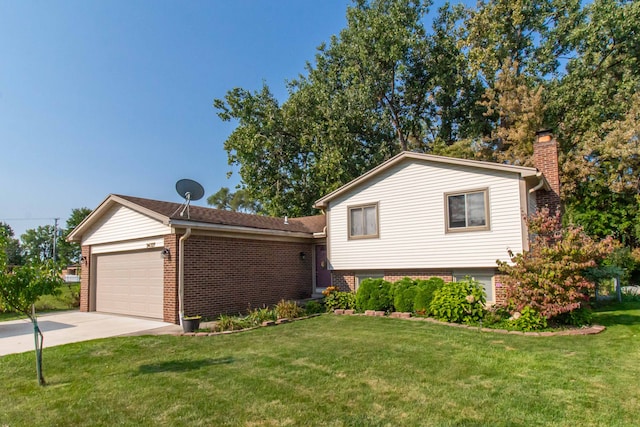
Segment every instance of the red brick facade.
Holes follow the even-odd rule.
[[[163,278],[164,286],[163,321],[173,323],[179,323],[179,311],[178,288],[178,242],[180,236],[172,234],[164,236],[164,248],[169,249],[169,256],[164,259],[164,273]]]
[[[384,279],[390,282],[395,282],[405,277],[409,277],[415,279],[428,279],[434,277],[440,277],[446,282],[451,282],[453,279],[452,271],[427,269],[413,269],[411,270],[383,270]],[[331,273],[333,286],[337,286],[342,291],[355,291],[356,285],[356,276],[361,274],[363,274],[355,271],[343,271],[333,270]]]
[[[90,308],[89,304],[90,298],[90,283],[91,261],[91,246],[81,246],[81,272],[80,276],[81,280],[80,291],[80,311],[84,312],[88,312]]]
[[[281,299],[301,299],[310,297],[312,292],[312,243],[299,243],[200,236],[191,236],[185,243],[185,272],[184,281],[185,315],[200,315],[212,318],[224,313],[245,313],[249,307],[255,308],[275,304]],[[301,253],[305,253],[303,261]]]
[[[541,189],[536,192],[537,208],[548,207],[552,214],[561,208],[560,199],[560,182],[558,162],[558,144],[549,131],[539,131],[536,136],[537,139],[534,145],[534,164],[538,170],[542,172],[550,185],[552,191],[548,191]]]
[[[223,313],[233,314],[246,312],[249,307],[260,307],[277,303],[281,299],[303,299],[311,296],[312,288],[313,243],[302,243],[201,236],[193,235],[185,241],[184,278],[185,314],[214,318]],[[174,323],[179,323],[178,279],[179,243],[180,235],[171,234],[164,237],[164,247],[170,250],[163,263],[164,310],[163,321]],[[82,264],[80,310],[89,312],[91,295],[90,279],[91,275],[91,246],[82,246],[82,252],[87,264]]]

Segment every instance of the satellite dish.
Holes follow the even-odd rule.
[[[190,179],[182,179],[176,182],[176,190],[180,196],[184,198],[185,200],[182,211],[180,212],[180,216],[183,217],[186,211],[188,220],[190,219],[189,208],[191,200],[197,200],[201,199],[204,195],[204,189],[202,185],[195,181]]]
[[[195,181],[190,179],[182,179],[176,182],[176,189],[179,195],[187,201],[193,200],[197,200],[201,199],[204,195],[204,189],[202,185]]]

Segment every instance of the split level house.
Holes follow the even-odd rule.
[[[68,237],[82,245],[81,310],[106,312],[154,318],[176,323],[185,315],[203,315],[211,318],[223,313],[236,313],[275,303],[282,299],[305,299],[332,285],[354,292],[364,278],[379,277],[394,281],[406,276],[417,278],[441,277],[447,282],[473,277],[483,285],[490,303],[498,302],[502,296],[496,260],[508,260],[508,249],[516,253],[528,249],[529,238],[524,217],[544,205],[555,211],[559,206],[558,145],[549,132],[539,132],[534,147],[534,168],[407,152],[403,152],[318,200],[314,206],[323,214],[304,218],[277,218],[192,206],[181,216],[182,204],[121,195],[109,195]]]

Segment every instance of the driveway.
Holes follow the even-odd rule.
[[[38,317],[38,324],[44,336],[44,348],[70,343],[124,335],[156,334],[180,332],[182,330],[179,325],[146,319],[91,312],[68,311],[56,313],[44,314]],[[34,350],[34,340],[32,323],[28,319],[0,322],[0,356]]]

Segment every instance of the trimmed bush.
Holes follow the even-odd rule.
[[[369,278],[363,280],[360,285],[356,294],[356,306],[359,311],[371,310],[382,311],[387,311],[392,307],[393,301],[391,290],[391,283],[381,278]]]
[[[336,309],[355,309],[356,305],[356,295],[351,292],[345,292],[335,291],[330,293],[326,296],[324,300],[324,304],[326,311],[331,312]]]
[[[409,312],[413,311],[415,297],[417,290],[416,281],[408,277],[406,277],[394,283],[392,287],[393,291],[393,304],[395,311],[402,312]]]
[[[472,280],[464,280],[466,281],[453,282],[447,283],[443,286],[435,291],[430,305],[431,313],[439,320],[457,323],[474,323],[479,321],[483,318],[485,311],[484,305],[486,298],[484,290],[482,286],[479,282]]]
[[[417,313],[426,315],[430,314],[430,306],[435,291],[445,285],[444,279],[437,277],[433,277],[427,280],[416,280],[416,291],[413,304],[413,311]]]
[[[304,307],[305,312],[307,315],[321,313],[325,311],[325,309],[321,303],[317,301],[311,300],[306,303]]]

